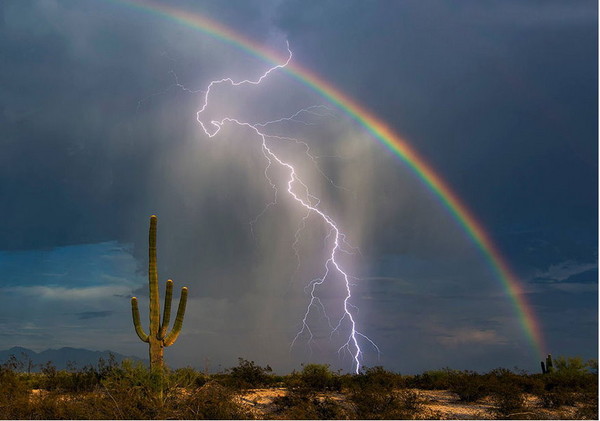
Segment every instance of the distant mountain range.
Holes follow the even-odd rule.
[[[73,363],[78,370],[87,365],[96,366],[100,358],[108,361],[112,353],[115,360],[119,363],[125,359],[129,359],[135,361],[147,362],[147,360],[132,356],[127,356],[111,351],[94,351],[69,347],[65,347],[58,349],[48,349],[38,353],[29,349],[21,347],[14,347],[7,350],[0,351],[0,364],[5,362],[13,355],[24,364],[23,371],[27,371],[27,367],[29,359],[34,365],[30,371],[40,371],[41,367],[49,361],[59,370],[66,369],[69,362]]]

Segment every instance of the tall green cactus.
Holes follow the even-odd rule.
[[[140,339],[144,342],[149,343],[150,366],[152,370],[163,368],[163,356],[164,348],[173,344],[176,340],[182,328],[187,299],[187,295],[188,291],[186,287],[182,288],[176,319],[171,332],[167,334],[170,319],[173,284],[173,280],[168,280],[166,284],[165,304],[162,325],[160,322],[160,311],[158,283],[156,248],[157,217],[153,214],[150,218],[149,245],[149,307],[150,329],[149,335],[144,332],[140,322],[140,316],[136,297],[132,297],[131,301],[133,321],[136,332]]]

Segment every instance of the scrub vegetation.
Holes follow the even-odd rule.
[[[462,418],[491,419],[598,419],[598,378],[596,361],[585,362],[578,358],[556,358],[552,372],[535,374],[498,369],[483,374],[449,369],[430,371],[417,375],[402,375],[379,367],[367,368],[357,375],[332,371],[328,365],[308,364],[287,375],[275,375],[269,366],[262,367],[241,357],[237,366],[219,373],[207,374],[188,367],[174,370],[164,368],[161,374],[143,365],[126,360],[118,364],[114,359],[100,360],[97,365],[78,368],[72,365],[67,370],[57,370],[50,362],[41,367],[39,372],[31,372],[26,364],[14,357],[0,366],[0,416],[5,419],[451,419]]]

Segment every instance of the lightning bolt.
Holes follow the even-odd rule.
[[[310,281],[304,290],[311,296],[301,323],[301,327],[292,341],[290,348],[304,335],[308,335],[308,345],[313,341],[314,336],[308,321],[309,317],[313,311],[321,311],[327,321],[331,330],[331,336],[338,334],[343,330],[348,332],[344,343],[338,350],[338,355],[346,351],[351,356],[353,369],[358,375],[361,364],[361,357],[363,353],[360,342],[364,340],[380,353],[379,349],[374,342],[358,330],[356,319],[359,310],[351,303],[352,289],[351,277],[343,267],[338,258],[341,252],[350,254],[356,250],[347,243],[345,235],[331,217],[320,208],[320,199],[310,193],[309,187],[302,180],[293,165],[279,157],[269,145],[269,140],[289,141],[304,145],[305,153],[313,162],[322,175],[333,185],[338,187],[319,167],[315,156],[310,153],[309,145],[297,139],[281,136],[270,135],[264,132],[268,126],[284,122],[298,122],[304,124],[311,124],[299,118],[304,114],[323,116],[331,110],[325,106],[314,106],[303,109],[290,116],[267,122],[257,123],[246,122],[233,117],[226,117],[206,123],[203,119],[205,112],[209,106],[209,100],[217,86],[225,84],[234,87],[245,85],[260,85],[270,74],[287,66],[291,62],[293,54],[287,44],[288,58],[283,64],[278,64],[268,69],[256,79],[236,81],[231,78],[224,78],[210,82],[204,91],[203,102],[196,115],[197,120],[204,133],[210,138],[214,138],[225,124],[232,124],[249,129],[260,140],[262,152],[267,162],[264,172],[265,178],[274,191],[274,198],[251,223],[251,227],[269,208],[277,204],[278,190],[276,183],[270,178],[269,170],[276,165],[287,174],[286,193],[306,212],[296,232],[293,247],[300,267],[300,256],[297,247],[301,230],[306,227],[309,216],[316,215],[329,230],[323,241],[329,246],[328,256],[321,276]],[[335,278],[340,279],[346,294],[343,301],[343,313],[335,325],[331,321],[322,302],[317,293],[318,287],[326,282],[333,282]],[[175,84],[188,92],[193,92],[183,87],[176,78]]]

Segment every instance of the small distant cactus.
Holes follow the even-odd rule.
[[[548,354],[548,355],[544,364],[544,361],[541,362],[542,373],[544,374],[548,374],[553,372],[553,363],[551,354]]]
[[[149,343],[150,366],[151,370],[158,370],[163,368],[163,356],[164,348],[173,344],[176,340],[181,330],[186,306],[188,289],[185,287],[182,288],[181,295],[175,322],[171,331],[167,334],[170,317],[173,285],[173,281],[169,279],[166,284],[165,304],[162,323],[160,321],[160,310],[158,284],[156,249],[157,217],[153,214],[150,218],[149,243],[149,305],[150,333],[146,334],[143,329],[140,322],[140,316],[136,297],[132,297],[131,301],[133,321],[136,332],[140,339],[144,342]]]

